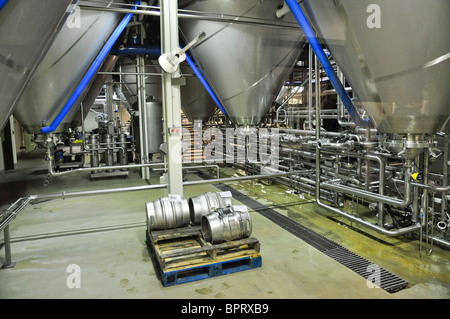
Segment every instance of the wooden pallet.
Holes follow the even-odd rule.
[[[153,258],[162,283],[165,287],[241,271],[261,267],[262,263],[260,252],[260,242],[255,238],[250,238],[217,244],[210,244],[204,240],[199,226],[191,226],[187,227],[167,230],[146,232],[147,241],[147,245]]]

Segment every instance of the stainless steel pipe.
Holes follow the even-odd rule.
[[[167,188],[168,184],[151,184],[153,185],[148,185],[125,187],[107,189],[93,190],[89,191],[67,192],[64,191],[60,193],[49,194],[29,195],[34,200],[62,199],[67,198],[85,196],[93,196],[113,193],[133,191],[141,191],[145,190]],[[290,172],[283,172],[271,174],[265,174],[235,177],[215,179],[199,180],[183,182],[183,186],[218,183],[229,182],[234,182],[243,180],[247,180],[263,178],[273,178],[281,176],[299,175],[308,171],[292,171]],[[150,166],[153,164],[140,164],[139,167]],[[129,165],[126,167],[134,167],[139,165]],[[99,167],[98,169],[107,168],[105,167]]]
[[[218,208],[224,208],[232,205],[232,197],[231,192],[208,192],[201,195],[189,198],[189,205],[191,220],[192,224],[196,225],[201,223],[203,216],[208,214]]]
[[[89,144],[93,145],[92,146],[93,150],[90,151],[90,163],[91,167],[96,167],[100,166],[99,155],[99,151],[95,149],[98,148],[99,144],[99,136],[96,134],[91,134],[89,138]],[[52,167],[51,160],[50,162],[50,167]],[[50,175],[52,172],[53,171],[49,171]],[[96,172],[95,170],[94,173]]]
[[[179,196],[173,196],[169,195],[169,197],[160,198],[154,201],[146,203],[147,229],[148,231],[155,230],[160,230],[176,228],[186,226],[188,226],[190,222],[189,206],[186,198]]]
[[[227,14],[220,14],[208,13],[197,11],[179,9],[177,15],[179,19],[187,19],[204,20],[221,22],[225,23],[242,24],[257,25],[269,27],[273,27],[298,29],[298,25],[295,23],[280,21],[276,22],[272,22],[266,19],[262,19],[253,17],[239,16]],[[136,15],[152,16],[161,17],[160,7],[141,5],[137,5],[137,9],[133,10],[124,8],[108,6],[107,8],[96,4],[92,4],[87,1],[79,1],[78,5],[83,9],[87,10],[111,12],[126,13],[132,13]],[[120,5],[118,2],[116,5]]]
[[[394,198],[389,196],[377,194],[364,190],[344,185],[333,183],[324,182],[321,186],[326,189],[334,191],[354,195],[366,199],[376,201],[396,207],[404,207],[408,206],[411,200],[410,192],[405,192],[405,199],[403,200]]]
[[[203,237],[206,241],[214,244],[222,242],[246,238],[250,236],[252,232],[252,222],[248,211],[245,207],[229,206],[231,207],[221,208],[217,209],[207,215],[202,217],[201,224],[202,233]]]
[[[108,166],[113,166],[114,164],[114,152],[113,148],[114,146],[113,135],[111,134],[107,134],[103,135],[103,141],[106,145],[106,150],[104,153],[104,157],[105,165]],[[107,170],[107,172],[112,172],[112,170]]]
[[[120,133],[117,138],[117,146],[119,146],[120,147],[119,152],[119,162],[121,166],[129,165],[128,164],[128,155],[127,142],[127,138],[126,134],[122,133]],[[123,168],[122,171],[126,171],[126,168]]]
[[[422,226],[419,222],[411,226],[391,231],[371,223],[353,215],[347,213],[337,208],[328,205],[322,202],[320,198],[320,191],[321,187],[320,174],[321,169],[320,164],[320,156],[321,150],[318,144],[316,144],[316,193],[315,191],[316,202],[319,206],[327,209],[350,220],[361,224],[385,235],[392,236],[397,236],[409,233],[415,231],[421,230]],[[341,185],[335,188],[332,184],[321,184],[328,186],[325,188],[352,194],[379,201],[396,206],[404,207],[411,202],[411,184],[410,180],[411,170],[411,161],[407,161],[406,165],[405,180],[405,196],[403,201],[399,201],[379,194],[375,194],[365,191]],[[320,123],[320,109],[318,106],[318,102],[316,102],[316,119],[317,123]],[[316,140],[319,141],[321,136],[320,125],[316,125]]]

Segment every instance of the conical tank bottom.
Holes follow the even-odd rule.
[[[19,99],[51,44],[55,38],[55,36],[64,24],[69,14],[67,11],[69,5],[77,2],[74,0],[48,0],[44,1],[28,0],[20,1],[8,1],[4,6],[0,12],[0,73],[3,79],[0,83],[0,132],[15,108]]]
[[[218,18],[212,21],[208,19],[180,19],[179,23],[182,34],[186,42],[194,38],[203,30],[206,34],[206,38],[192,49],[192,53],[205,77],[214,91],[231,120],[238,125],[258,125],[269,109],[295,64],[304,44],[304,36],[290,13],[280,18],[276,18],[275,13],[283,5],[285,1],[225,1],[214,0],[210,1],[180,1],[178,6],[182,9],[205,12]],[[277,27],[281,23],[288,27]],[[240,23],[244,20],[252,23]]]
[[[328,47],[355,93],[356,97],[373,121],[380,132],[385,133],[412,134],[433,134],[442,129],[450,116],[450,92],[449,88],[450,78],[450,27],[447,21],[450,14],[450,2],[446,0],[411,0],[405,1],[379,0],[375,2],[370,0],[304,0],[302,6]]]
[[[217,108],[215,103],[201,83],[195,75],[193,76],[186,76],[186,85],[181,86],[181,106],[183,111],[190,121],[193,122],[198,119],[203,122],[207,122]],[[180,67],[182,74],[191,75],[194,73],[188,65],[180,65]]]
[[[67,22],[62,28],[23,94],[13,114],[29,134],[39,134],[42,126],[50,125],[64,105],[120,21],[122,14],[110,12],[101,12],[81,9],[80,11],[73,11],[71,15],[77,15],[68,18]],[[61,132],[69,126],[79,109],[79,105],[93,81],[94,77],[67,114],[55,132]],[[111,2],[108,0],[103,0],[103,2]],[[75,23],[78,19],[79,23]]]

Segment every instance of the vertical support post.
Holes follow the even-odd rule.
[[[313,65],[312,67],[313,61],[313,52],[311,46],[309,46],[309,51],[308,72],[308,129],[312,131],[312,97],[313,93],[312,88],[312,79]]]
[[[148,164],[149,160],[148,139],[149,139],[148,132],[148,126],[146,100],[145,81],[145,77],[143,73],[145,73],[145,61],[143,55],[138,55],[136,61],[137,80],[138,96],[139,113],[140,155],[142,164]],[[150,171],[149,167],[143,167],[141,170],[142,179],[146,180],[150,180]]]
[[[12,262],[11,252],[10,239],[9,225],[7,225],[4,229],[4,238],[5,258],[5,263],[2,267],[2,269],[13,268],[15,264],[15,262]]]
[[[366,162],[366,166],[365,171],[366,169],[365,182],[365,188],[368,192],[369,188],[370,182],[370,162],[368,159]],[[366,140],[369,141],[370,139],[370,129],[368,126],[366,129]],[[369,151],[367,148],[367,153],[369,153]]]
[[[426,254],[431,253],[431,248],[427,247],[432,247],[433,239],[429,237],[429,233],[434,225],[429,225],[429,191],[425,188],[423,189],[422,206],[423,220],[425,225],[426,239]],[[429,175],[429,151],[425,150],[423,154],[423,184],[428,185]],[[409,171],[409,176],[411,173]]]
[[[448,182],[448,173],[449,161],[450,159],[448,154],[449,152],[449,144],[450,140],[449,137],[449,133],[446,133],[444,142],[443,163],[443,182],[442,186],[447,188]],[[441,213],[441,221],[445,222],[446,218],[447,205],[447,201],[446,194],[442,192]]]
[[[114,125],[115,121],[114,117],[115,115],[113,109],[113,88],[111,78],[111,76],[108,76],[108,80],[106,86],[106,113],[108,118],[107,133],[110,134],[114,135]]]
[[[314,71],[315,77],[315,108],[319,110],[319,114],[321,111],[321,106],[320,108],[321,98],[321,91],[320,84],[321,86],[320,67],[320,66],[318,58],[315,54],[314,58],[315,66],[315,73]],[[321,127],[321,118],[316,116],[315,121],[315,125],[319,127]],[[317,115],[317,110],[316,113]]]
[[[85,122],[83,106],[83,103],[81,103],[80,106],[80,115],[81,119],[82,137],[82,149],[84,152],[86,144],[86,139]]]
[[[163,71],[162,80],[162,84],[164,119],[164,129],[165,141],[167,144],[167,154],[168,172],[167,181],[169,194],[183,195],[183,188],[181,142],[182,131],[181,128],[181,100],[180,87],[179,83],[177,84],[176,79],[181,77],[179,67],[174,73],[170,74]],[[163,54],[171,51],[179,46],[178,26],[178,4],[177,0],[167,0],[161,2],[161,46]]]
[[[315,120],[316,142],[316,189],[315,191],[316,195],[316,200],[320,200],[320,149],[319,145],[321,126],[321,121],[320,98],[320,68],[318,62],[317,56],[314,56],[315,68]],[[310,60],[312,60],[312,54],[310,50]]]

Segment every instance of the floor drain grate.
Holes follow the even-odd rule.
[[[405,288],[408,284],[408,282],[363,258],[321,235],[309,229],[287,217],[268,207],[227,185],[220,183],[213,185],[222,191],[230,191],[235,199],[239,201],[294,235],[333,259],[365,278],[376,284],[381,288],[390,293],[398,291]]]

